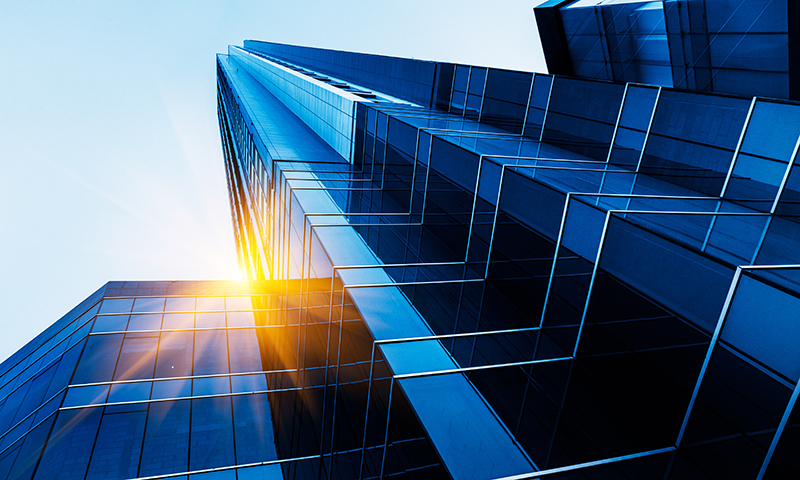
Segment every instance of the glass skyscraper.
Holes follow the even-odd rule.
[[[570,77],[249,41],[217,57],[218,114],[239,262],[248,282],[110,282],[0,366],[0,479],[178,478],[247,480],[252,478],[655,479],[779,479],[800,477],[800,408],[800,224],[800,104],[790,100],[791,69],[784,80],[752,82],[752,71],[712,72],[713,87],[677,83],[670,16],[688,10],[693,33],[699,17],[729,13],[719,31],[741,24],[739,14],[759,2],[549,2],[536,9],[549,66],[571,65]],[[742,39],[775,56],[784,54],[760,34]],[[764,2],[763,22],[792,7]],[[675,34],[691,49],[704,38]],[[595,51],[586,46],[614,40],[618,46]],[[726,43],[706,31],[706,47]],[[553,57],[553,38],[568,50]]]

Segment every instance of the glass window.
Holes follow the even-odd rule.
[[[191,407],[190,400],[183,400],[179,401],[154,402],[150,406],[142,452],[142,457],[139,475],[145,476],[179,472],[188,470],[190,431],[190,417]],[[165,382],[155,382],[156,384]]]
[[[212,374],[229,373],[228,366],[228,358],[227,337],[225,331],[197,331],[195,335],[194,375],[203,375]]]
[[[179,314],[175,314],[164,314],[162,328],[166,330],[169,329],[190,329],[194,328],[194,313],[183,313]]]
[[[225,328],[225,312],[219,312],[217,313],[196,313],[196,328]]]
[[[269,404],[265,394],[257,394],[232,397],[236,444],[236,455],[237,463],[244,464],[277,459],[274,440]]]
[[[243,393],[261,391],[267,390],[266,376],[263,374],[256,374],[254,375],[236,375],[230,377],[231,383],[231,388],[233,393]]]
[[[165,298],[136,298],[135,301],[132,312],[160,312],[164,311]]]
[[[187,312],[195,310],[195,297],[187,298],[175,297],[177,298],[166,298],[166,306],[165,310],[168,312]]]
[[[125,478],[136,478],[139,467],[139,458],[144,434],[147,412],[129,412],[127,413],[107,414],[103,416],[87,474],[86,479]]]
[[[230,381],[228,377],[210,377],[206,378],[193,378],[192,395],[194,396],[224,394],[230,393]]]
[[[112,378],[118,355],[122,344],[123,334],[112,334],[110,335],[93,336],[88,339],[79,364],[75,373],[72,383],[76,384],[102,382],[107,381]]]
[[[127,383],[111,385],[108,401],[109,403],[118,402],[123,402],[147,400],[150,398],[151,384],[150,382],[137,382],[135,383]]]
[[[162,314],[141,314],[139,315],[131,315],[129,320],[128,331],[147,330],[159,330],[161,327]]]
[[[224,301],[224,297],[198,297],[196,311],[225,311]]]
[[[64,407],[100,404],[105,403],[109,389],[109,385],[94,385],[96,386],[72,387],[68,389],[63,405]]]
[[[126,330],[128,323],[129,315],[111,315],[107,316],[100,316],[96,317],[94,324],[92,328],[92,332],[117,332]]]
[[[133,306],[134,299],[104,299],[101,305],[100,312],[98,313],[125,313],[130,312]]]
[[[225,300],[226,310],[230,311],[233,310],[250,310],[253,308],[252,304],[251,297],[247,296],[240,296],[238,297],[226,297]]]
[[[212,398],[191,400],[192,406],[191,442],[189,470],[197,470],[234,464],[233,435],[233,426],[231,406],[231,399],[227,397]]]
[[[233,327],[251,327],[255,326],[255,321],[253,312],[227,312],[227,320],[228,326]]]
[[[61,479],[78,480],[84,479],[86,471],[102,415],[103,408],[89,408],[87,409],[63,411],[59,414],[36,472],[35,479],[46,480],[57,478]]]
[[[192,380],[188,379],[183,379],[179,380],[173,380],[153,382],[153,385],[151,397],[153,399],[163,399],[183,397],[187,397],[191,395]]]
[[[158,347],[158,351],[157,364],[154,377],[158,378],[184,376],[188,376],[192,375],[193,332],[166,332],[161,334],[160,343]]]
[[[123,380],[153,378],[153,374],[158,346],[158,337],[126,337],[123,344],[114,376],[114,380]]]

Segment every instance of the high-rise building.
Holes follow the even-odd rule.
[[[646,479],[779,479],[800,477],[797,397],[800,393],[800,215],[800,104],[791,101],[791,69],[759,84],[751,81],[758,65],[736,77],[711,48],[726,45],[723,55],[739,59],[753,46],[777,57],[782,31],[743,26],[743,12],[761,8],[763,23],[792,8],[771,2],[550,1],[535,10],[550,68],[584,78],[406,59],[253,41],[217,57],[218,113],[239,261],[250,282],[110,282],[0,366],[0,479],[60,478],[237,479],[263,478]],[[705,74],[693,59],[691,82],[680,85],[671,42],[678,41],[699,60],[711,51]],[[751,97],[765,87],[777,98]],[[728,24],[745,37],[725,36]]]

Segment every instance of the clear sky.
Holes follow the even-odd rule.
[[[538,1],[498,0],[494,2],[454,0],[276,1],[33,1],[0,1],[0,284],[0,360],[8,356],[109,280],[239,279],[216,115],[215,53],[225,53],[228,45],[251,39],[532,71],[546,71],[532,11]]]

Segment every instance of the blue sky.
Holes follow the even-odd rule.
[[[546,71],[531,8],[541,1],[457,1],[171,1],[33,1],[0,3],[0,212],[0,360],[8,356],[109,280],[158,280],[237,279],[238,275],[216,116],[214,55],[245,38],[531,71]]]

